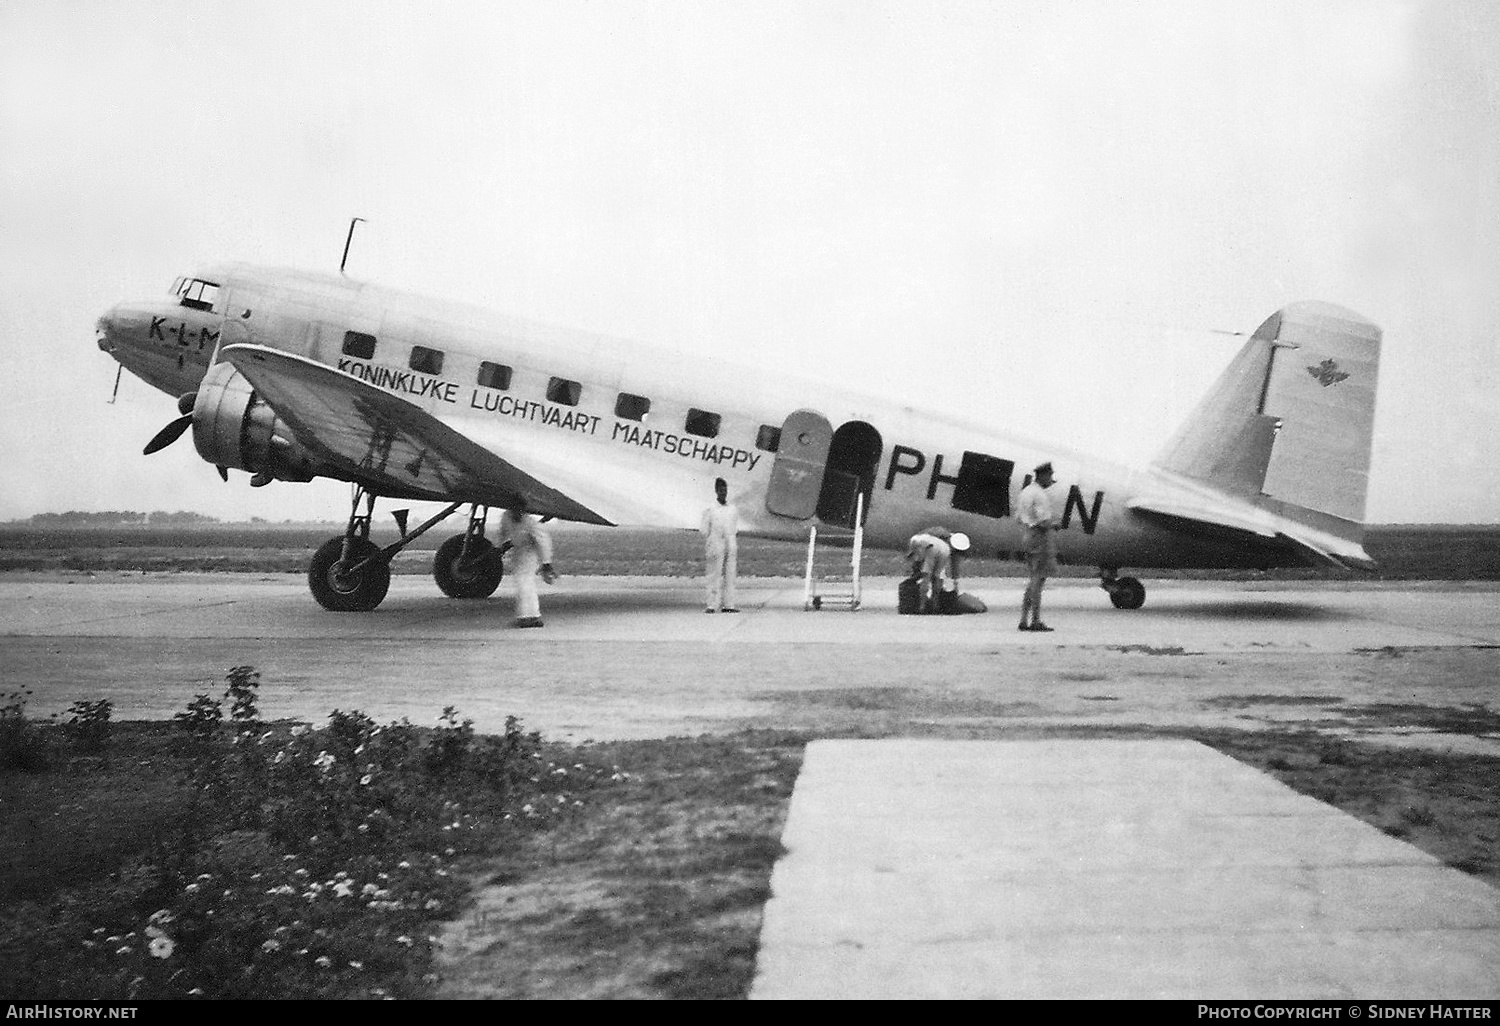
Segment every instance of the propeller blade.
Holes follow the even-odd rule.
[[[216,467],[221,480],[227,483],[228,479],[227,467],[220,465]]]
[[[191,424],[193,419],[191,414],[186,414],[172,421],[162,429],[148,442],[143,451],[143,455],[150,455],[168,446],[183,434]]]

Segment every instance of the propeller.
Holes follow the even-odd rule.
[[[169,423],[156,434],[144,447],[143,454],[150,455],[163,449],[179,438],[192,423],[192,412],[197,393],[185,393],[179,397],[177,404],[181,416]]]
[[[163,449],[178,439],[191,426],[193,419],[193,411],[197,396],[196,391],[179,395],[177,403],[180,416],[166,425],[148,442],[143,451],[143,455],[150,455]],[[217,464],[216,469],[221,479],[226,482],[229,478],[227,467]]]
[[[172,421],[157,433],[147,444],[143,450],[143,455],[150,455],[166,447],[179,438],[190,427],[193,418],[191,414],[186,414]]]

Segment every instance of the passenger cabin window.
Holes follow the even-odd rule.
[[[482,387],[504,391],[510,388],[512,373],[512,367],[488,362],[481,362],[478,374],[477,383]]]
[[[622,419],[642,422],[650,411],[650,399],[645,397],[621,392],[618,397],[615,409],[615,415]]]
[[[557,377],[552,377],[549,382],[546,394],[549,401],[568,406],[577,406],[581,397],[581,383],[574,381]]]
[[[212,311],[218,296],[219,284],[204,280],[191,278],[180,278],[174,284],[174,294],[179,296],[180,305],[200,311]]]
[[[685,427],[686,433],[708,438],[716,437],[719,432],[721,418],[719,414],[691,408],[686,418]]]
[[[757,448],[768,452],[778,452],[782,429],[768,425],[761,425],[758,430],[756,441]]]
[[[359,359],[368,360],[373,358],[376,346],[376,340],[374,336],[360,332],[345,331],[342,349],[342,354]]]
[[[413,346],[411,352],[409,360],[409,367],[416,372],[437,376],[441,374],[444,360],[444,352],[421,346]]]

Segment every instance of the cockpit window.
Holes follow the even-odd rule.
[[[195,278],[179,278],[174,285],[173,293],[180,297],[180,305],[202,311],[212,311],[217,300],[219,284]]]

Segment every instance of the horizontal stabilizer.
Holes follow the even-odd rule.
[[[1377,569],[1377,564],[1367,553],[1361,544],[1341,538],[1331,534],[1297,525],[1284,530],[1282,534],[1308,552],[1315,554],[1330,564],[1351,570],[1371,572]]]
[[[1371,571],[1377,566],[1359,543],[1251,506],[1198,502],[1182,498],[1160,499],[1138,497],[1127,502],[1127,508],[1172,530],[1196,536],[1222,538],[1227,534],[1274,549],[1294,550],[1311,565],[1326,564],[1345,569]]]
[[[1274,538],[1277,534],[1276,518],[1251,506],[1230,507],[1179,499],[1157,499],[1136,497],[1125,504],[1132,511],[1180,522],[1185,526],[1199,525],[1253,534],[1265,538]]]

